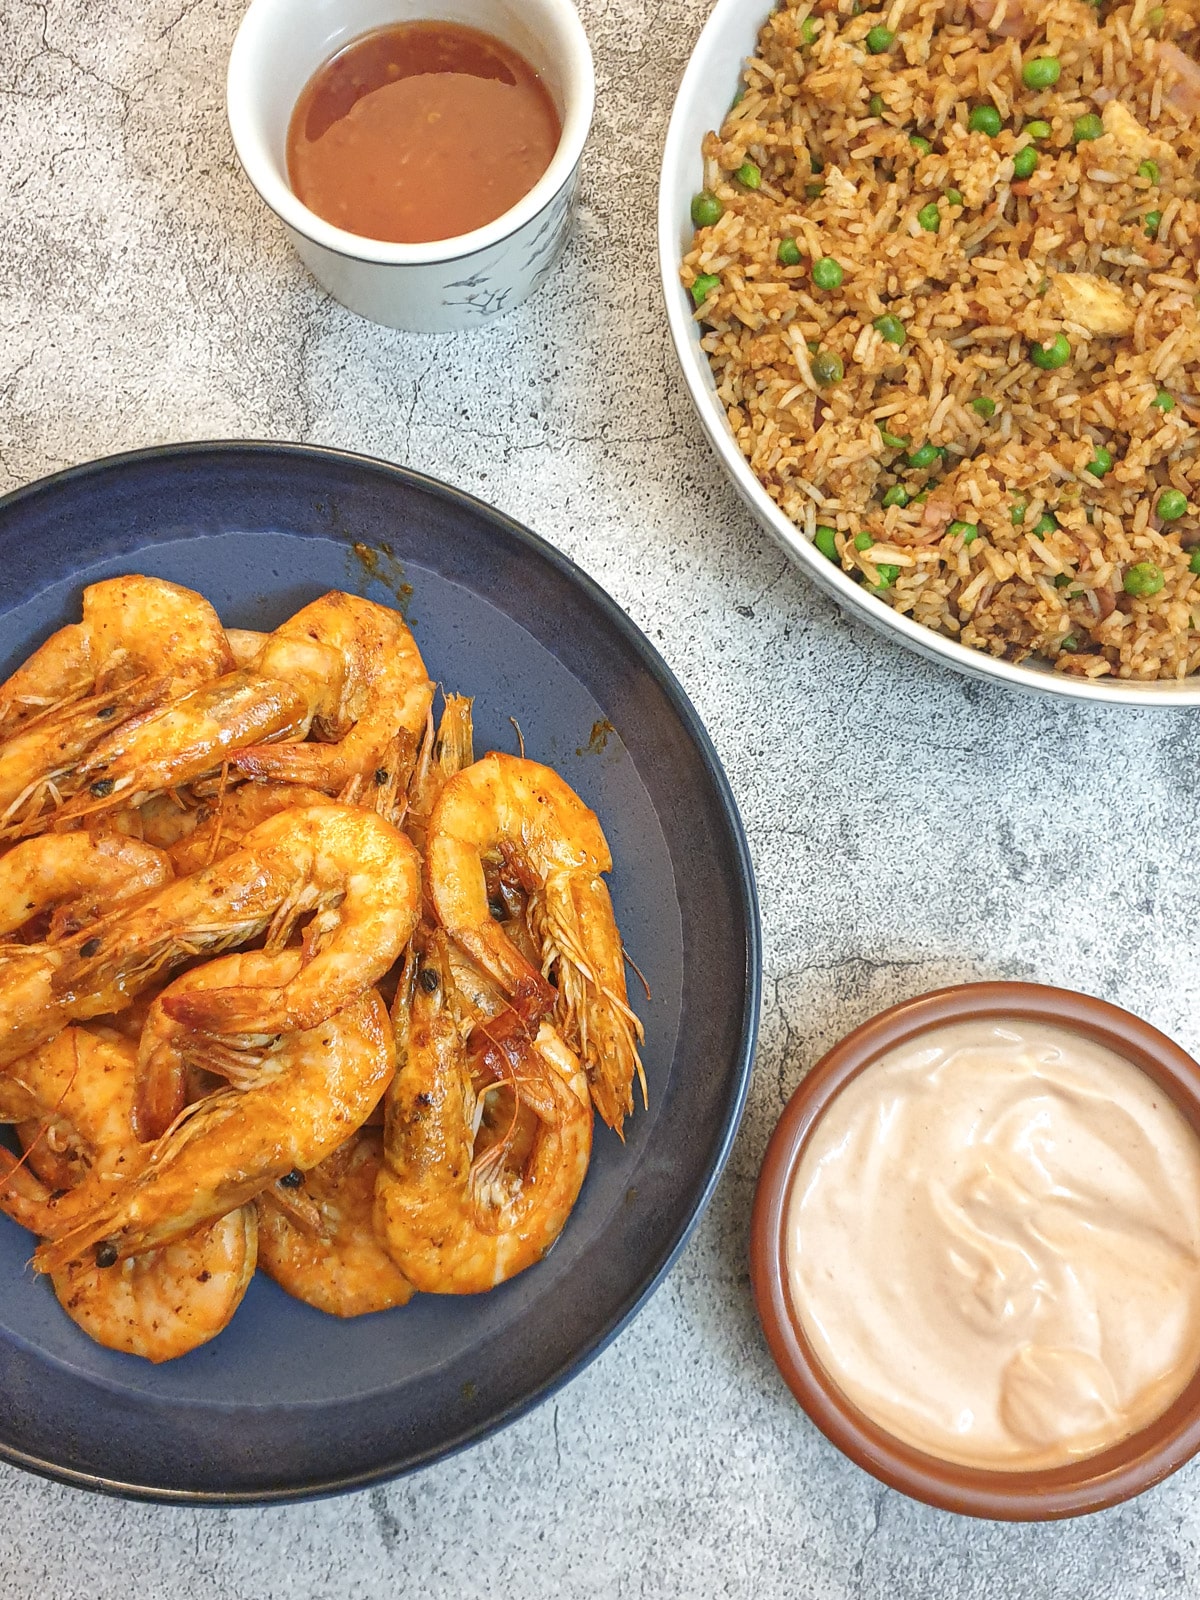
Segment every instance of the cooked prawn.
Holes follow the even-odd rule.
[[[83,622],[58,631],[0,687],[0,733],[6,737],[0,752],[0,812],[9,824],[38,816],[59,803],[75,763],[120,724],[226,671],[232,663],[223,630],[213,608],[198,594],[161,580],[132,576],[90,585],[83,597]]]
[[[141,804],[156,795],[190,782],[219,767],[234,750],[264,738],[304,734],[311,718],[312,702],[300,688],[278,679],[262,677],[255,669],[239,669],[201,686],[165,706],[155,706],[122,722],[68,769],[52,772],[37,796],[32,792],[13,810],[8,832],[30,832],[64,820]]]
[[[164,885],[174,876],[169,858],[160,850],[119,833],[94,834],[82,831],[42,836],[19,843],[0,858],[0,935],[11,935],[34,918],[53,910],[49,936],[52,940],[68,936],[101,917],[117,903],[138,898]]]
[[[340,705],[321,731],[329,742],[283,743],[240,750],[233,760],[236,767],[248,776],[310,785],[335,795],[356,775],[369,775],[377,769],[391,741],[401,733],[407,746],[407,764],[411,764],[434,692],[418,648],[407,626],[396,610],[335,590],[302,609],[271,636],[272,642],[312,641],[334,648],[344,664]]]
[[[592,1117],[586,1077],[578,1059],[550,1024],[542,1022],[533,1040],[516,1014],[476,1025],[469,1040],[453,989],[445,937],[435,934],[412,964],[414,969],[397,1009],[400,1067],[385,1102],[385,1162],[376,1184],[376,1228],[397,1266],[419,1291],[464,1294],[485,1291],[539,1261],[558,1238],[586,1176],[591,1147]],[[489,1116],[489,1100],[499,1101]]]
[[[11,825],[40,816],[63,797],[56,779],[73,770],[74,763],[119,724],[162,703],[162,683],[139,679],[81,700],[54,707],[37,716],[28,717],[0,747],[0,822]]]
[[[251,1207],[242,1207],[164,1248],[130,1258],[114,1268],[74,1262],[56,1271],[51,1278],[62,1307],[90,1337],[103,1345],[157,1362],[174,1358],[210,1340],[225,1327],[242,1299],[255,1267],[256,1215]],[[71,1129],[80,1146],[70,1182],[88,1184],[65,1195],[39,1192],[27,1174],[22,1189],[25,1201],[14,1208],[18,1220],[46,1235],[66,1227],[79,1209],[72,1202],[105,1186],[118,1184],[145,1166],[130,1125],[137,1047],[109,1031],[70,1027],[18,1068],[31,1096]]]
[[[233,664],[224,631],[213,607],[199,594],[164,580],[131,574],[89,585],[82,594],[82,623],[67,625],[49,638],[0,687],[0,737],[6,737],[25,720],[80,699],[99,695],[129,679],[153,680],[167,699],[227,670]]]
[[[174,967],[198,955],[230,949],[266,931],[273,946],[284,944],[302,917],[307,917],[303,964],[284,989],[245,987],[175,996],[175,1019],[190,1027],[229,1033],[278,1033],[312,1027],[360,995],[386,973],[409,939],[419,911],[421,869],[413,845],[380,817],[363,809],[327,803],[278,815],[246,834],[241,847],[208,869],[175,881],[58,945],[39,944],[0,950],[0,1068],[15,1060],[67,1023],[116,1011]]]
[[[313,913],[305,931],[305,963],[283,988],[249,986],[164,996],[164,1009],[187,1026],[222,1033],[289,1032],[307,1028],[344,1007],[384,975],[403,950],[415,927],[420,901],[420,863],[412,843],[378,815],[363,808],[329,803],[290,810],[264,821],[244,837],[242,847],[211,871],[217,872],[247,854],[261,861],[278,877],[290,876],[293,888],[275,913],[273,943],[302,916]]]
[[[284,1179],[259,1195],[259,1266],[289,1294],[334,1316],[351,1317],[405,1305],[415,1291],[383,1247],[373,1225],[375,1185],[382,1162],[382,1133],[365,1127],[304,1175],[302,1187],[293,1187]]]
[[[287,1035],[255,1052],[243,1052],[237,1081],[246,1087],[220,1089],[188,1107],[171,1130],[147,1151],[146,1166],[131,1180],[114,1189],[88,1182],[88,1201],[95,1200],[68,1231],[42,1245],[33,1259],[38,1271],[55,1271],[102,1245],[97,1257],[112,1262],[165,1244],[251,1200],[285,1174],[317,1165],[363,1123],[380,1098],[394,1071],[394,1038],[386,1009],[375,990],[369,990],[349,1007],[312,1029]],[[274,953],[256,952],[232,958],[239,966],[238,978],[288,986],[304,964],[301,950]],[[178,982],[198,990],[227,980],[221,960],[195,969]],[[204,1039],[194,1040],[194,1063],[231,1074],[229,1051],[219,1049],[209,1057]]]
[[[426,859],[427,889],[441,925],[503,991],[516,1010],[530,1022],[552,1013],[562,1034],[584,1059],[596,1110],[617,1133],[633,1107],[632,1084],[635,1074],[647,1093],[638,1047],[644,1033],[627,1000],[623,948],[608,892],[600,874],[611,871],[611,856],[597,817],[555,771],[532,761],[493,752],[447,781],[430,819]],[[491,913],[484,862],[491,859],[527,892],[527,926],[541,955],[540,972]]]

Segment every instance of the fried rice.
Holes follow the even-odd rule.
[[[1181,678],[1200,669],[1200,65],[1200,11],[1195,0],[1092,5],[1076,0],[897,0],[886,10],[863,10],[850,0],[788,0],[767,19],[722,128],[704,139],[705,190],[692,209],[699,226],[682,268],[729,423],[753,470],[784,513],[830,557],[882,599],[926,626],[1007,659],[1043,658],[1065,673],[1138,679]]]

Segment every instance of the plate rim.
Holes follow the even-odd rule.
[[[462,489],[409,467],[360,452],[294,441],[216,439],[167,443],[95,457],[33,480],[0,496],[0,548],[12,534],[4,525],[11,512],[58,489],[120,469],[226,454],[250,460],[281,456],[369,471],[447,502],[491,524],[520,547],[544,561],[578,589],[649,671],[698,753],[710,783],[731,849],[744,932],[745,964],[733,1096],[703,1184],[686,1209],[685,1219],[664,1254],[597,1333],[569,1360],[532,1391],[477,1426],[466,1428],[444,1445],[427,1447],[415,1457],[298,1486],[239,1491],[173,1489],[129,1482],[68,1467],[0,1441],[0,1460],[43,1478],[122,1499],[175,1505],[242,1506],[296,1503],[356,1491],[410,1475],[488,1439],[550,1398],[589,1366],[635,1318],[672,1269],[695,1230],[722,1177],[740,1127],[752,1078],[762,1001],[763,949],[760,903],[746,831],[728,777],[708,731],[675,674],[645,634],[610,594],[557,546],[499,508]]]

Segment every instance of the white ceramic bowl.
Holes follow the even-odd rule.
[[[660,267],[670,330],[686,383],[702,424],[728,475],[759,521],[801,568],[849,611],[928,658],[975,677],[1081,700],[1129,705],[1183,707],[1200,705],[1200,681],[1138,683],[1115,680],[1084,681],[1034,665],[1009,663],[967,647],[914,622],[869,593],[818,552],[763,489],[737,445],[715,387],[689,297],[679,281],[679,266],[693,235],[689,202],[702,185],[701,141],[706,132],[719,126],[737,88],[743,61],[752,51],[769,7],[760,0],[717,0],[685,70],[669,125],[660,177],[658,224]]]
[[[594,107],[594,71],[587,39],[571,0],[253,0],[237,34],[228,68],[227,110],[235,148],[252,185],[283,223],[294,247],[316,279],[348,308],[378,323],[409,330],[439,332],[475,326],[523,301],[541,285],[555,266],[570,230],[580,161]],[[332,55],[361,34],[395,22],[444,19],[481,29],[515,48],[540,73],[563,123],[559,146],[545,175],[517,204],[489,225],[452,239],[414,245],[369,240],[325,222],[298,200],[286,178],[286,133],[293,108],[308,79]]]

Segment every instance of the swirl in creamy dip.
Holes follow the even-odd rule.
[[[787,1270],[791,1301],[821,1363],[850,1400],[887,1431],[929,1454],[974,1467],[1019,1470],[1056,1466],[1106,1448],[1161,1415],[1200,1365],[1200,1139],[1165,1092],[1129,1061],[1083,1036],[1027,1018],[973,1020],[930,1030],[871,1063],[841,1090],[817,1123],[801,1157],[787,1215]]]

